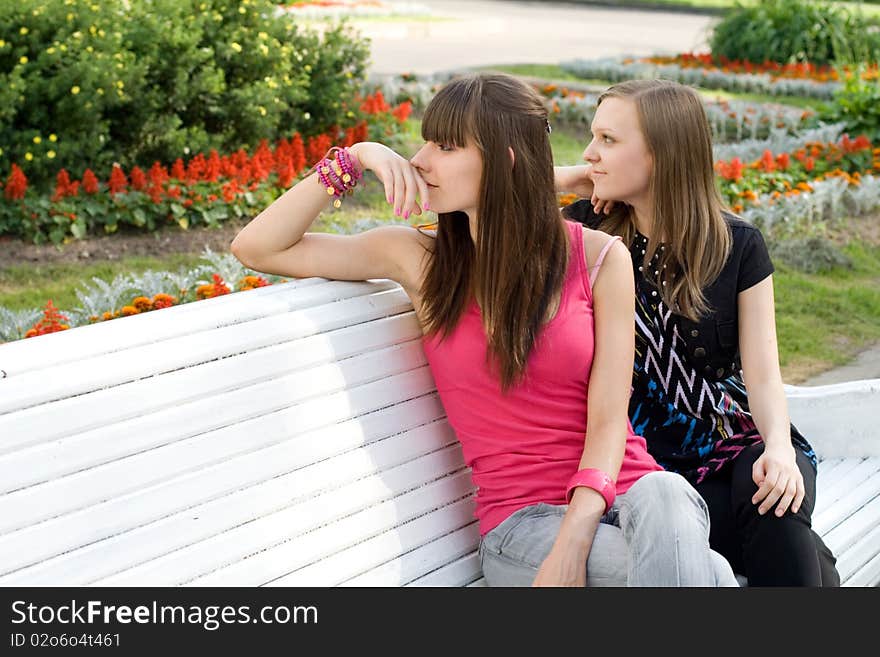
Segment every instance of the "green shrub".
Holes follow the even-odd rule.
[[[820,273],[839,268],[851,269],[853,265],[852,260],[827,238],[815,235],[807,237],[797,237],[779,241],[771,240],[768,245],[768,249],[773,260],[787,265],[799,271],[807,273]]]
[[[852,136],[864,134],[876,145],[880,140],[880,87],[876,80],[868,81],[861,79],[857,72],[852,75],[848,76],[842,87],[835,93],[833,102],[820,118],[830,122],[845,122],[845,130]]]
[[[880,57],[880,36],[876,31],[876,24],[842,7],[805,0],[766,0],[756,5],[746,7],[738,4],[726,14],[715,27],[710,42],[711,53],[716,57],[757,62],[772,61],[781,63],[808,62],[818,65],[841,61],[866,60],[877,61]]]
[[[273,141],[299,132],[306,136],[323,132],[331,125],[350,126],[349,113],[365,74],[368,46],[343,23],[330,27],[323,36],[300,30],[287,15],[279,15],[271,0],[29,0],[0,0],[0,172],[7,173],[12,163],[20,165],[32,183],[49,185],[62,167],[78,178],[86,167],[108,174],[112,164],[147,167],[157,160],[170,165],[176,158],[216,148],[220,153],[255,147],[263,139]]]

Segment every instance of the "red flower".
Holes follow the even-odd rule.
[[[292,164],[294,175],[298,175],[306,166],[306,161],[304,144],[301,136],[297,131],[291,140],[290,149],[290,157]]]
[[[12,164],[11,169],[11,173],[7,181],[4,191],[5,198],[12,200],[19,200],[24,198],[27,188],[28,182],[24,173],[16,164]]]
[[[99,190],[99,185],[98,180],[91,169],[86,169],[83,175],[83,179],[82,180],[84,191],[89,194],[96,194]]]
[[[135,166],[132,170],[130,175],[131,177],[131,184],[134,189],[140,191],[146,189],[148,183],[146,175],[139,167]]]
[[[113,195],[119,193],[127,192],[128,181],[122,169],[118,164],[114,164],[112,169],[108,187],[110,194]]]
[[[412,109],[412,103],[409,101],[405,101],[396,107],[392,112],[392,113],[398,121],[399,123],[403,123],[407,120],[411,113]]]
[[[56,177],[56,186],[55,191],[51,199],[54,203],[68,196],[76,196],[78,192],[79,183],[72,183],[69,176],[68,172],[62,168]]]
[[[148,174],[150,182],[161,186],[163,184],[169,179],[169,175],[167,169],[158,162],[154,162]]]
[[[813,157],[807,157],[804,163],[804,166],[807,172],[810,172],[814,170],[815,166],[815,161]]]
[[[788,153],[782,153],[776,157],[776,162],[779,168],[784,171],[789,167],[790,163],[790,157]]]
[[[34,326],[25,333],[25,338],[52,333],[69,329],[68,318],[59,312],[54,306],[53,301],[49,299],[43,312],[43,318],[38,321]]]
[[[186,177],[186,173],[182,159],[178,158],[174,163],[171,170],[171,177],[181,181],[185,180]]]

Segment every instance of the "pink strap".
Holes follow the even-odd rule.
[[[601,250],[596,262],[593,266],[589,268],[589,274],[590,288],[592,288],[599,269],[609,249],[616,240],[620,240],[621,236],[614,236],[609,240],[608,240]]]

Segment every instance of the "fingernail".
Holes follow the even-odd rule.
[[[427,210],[431,209],[430,208],[427,202],[424,205],[424,209]]]
[[[406,219],[408,219],[410,215],[410,212],[408,211],[406,211],[403,216]]]
[[[396,216],[400,216],[400,210],[397,208],[395,208],[395,214]]]

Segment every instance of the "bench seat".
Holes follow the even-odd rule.
[[[470,475],[439,400],[421,345],[419,328],[405,293],[391,281],[347,282],[303,279],[0,346],[0,586],[464,586],[484,584],[476,552],[479,541]],[[834,414],[851,403],[867,417],[866,399],[878,407],[880,380],[812,389],[788,388],[793,417],[808,437],[830,425],[835,434],[816,447],[821,456],[815,526],[836,555],[845,585],[862,586],[880,584],[880,447],[866,426]]]

